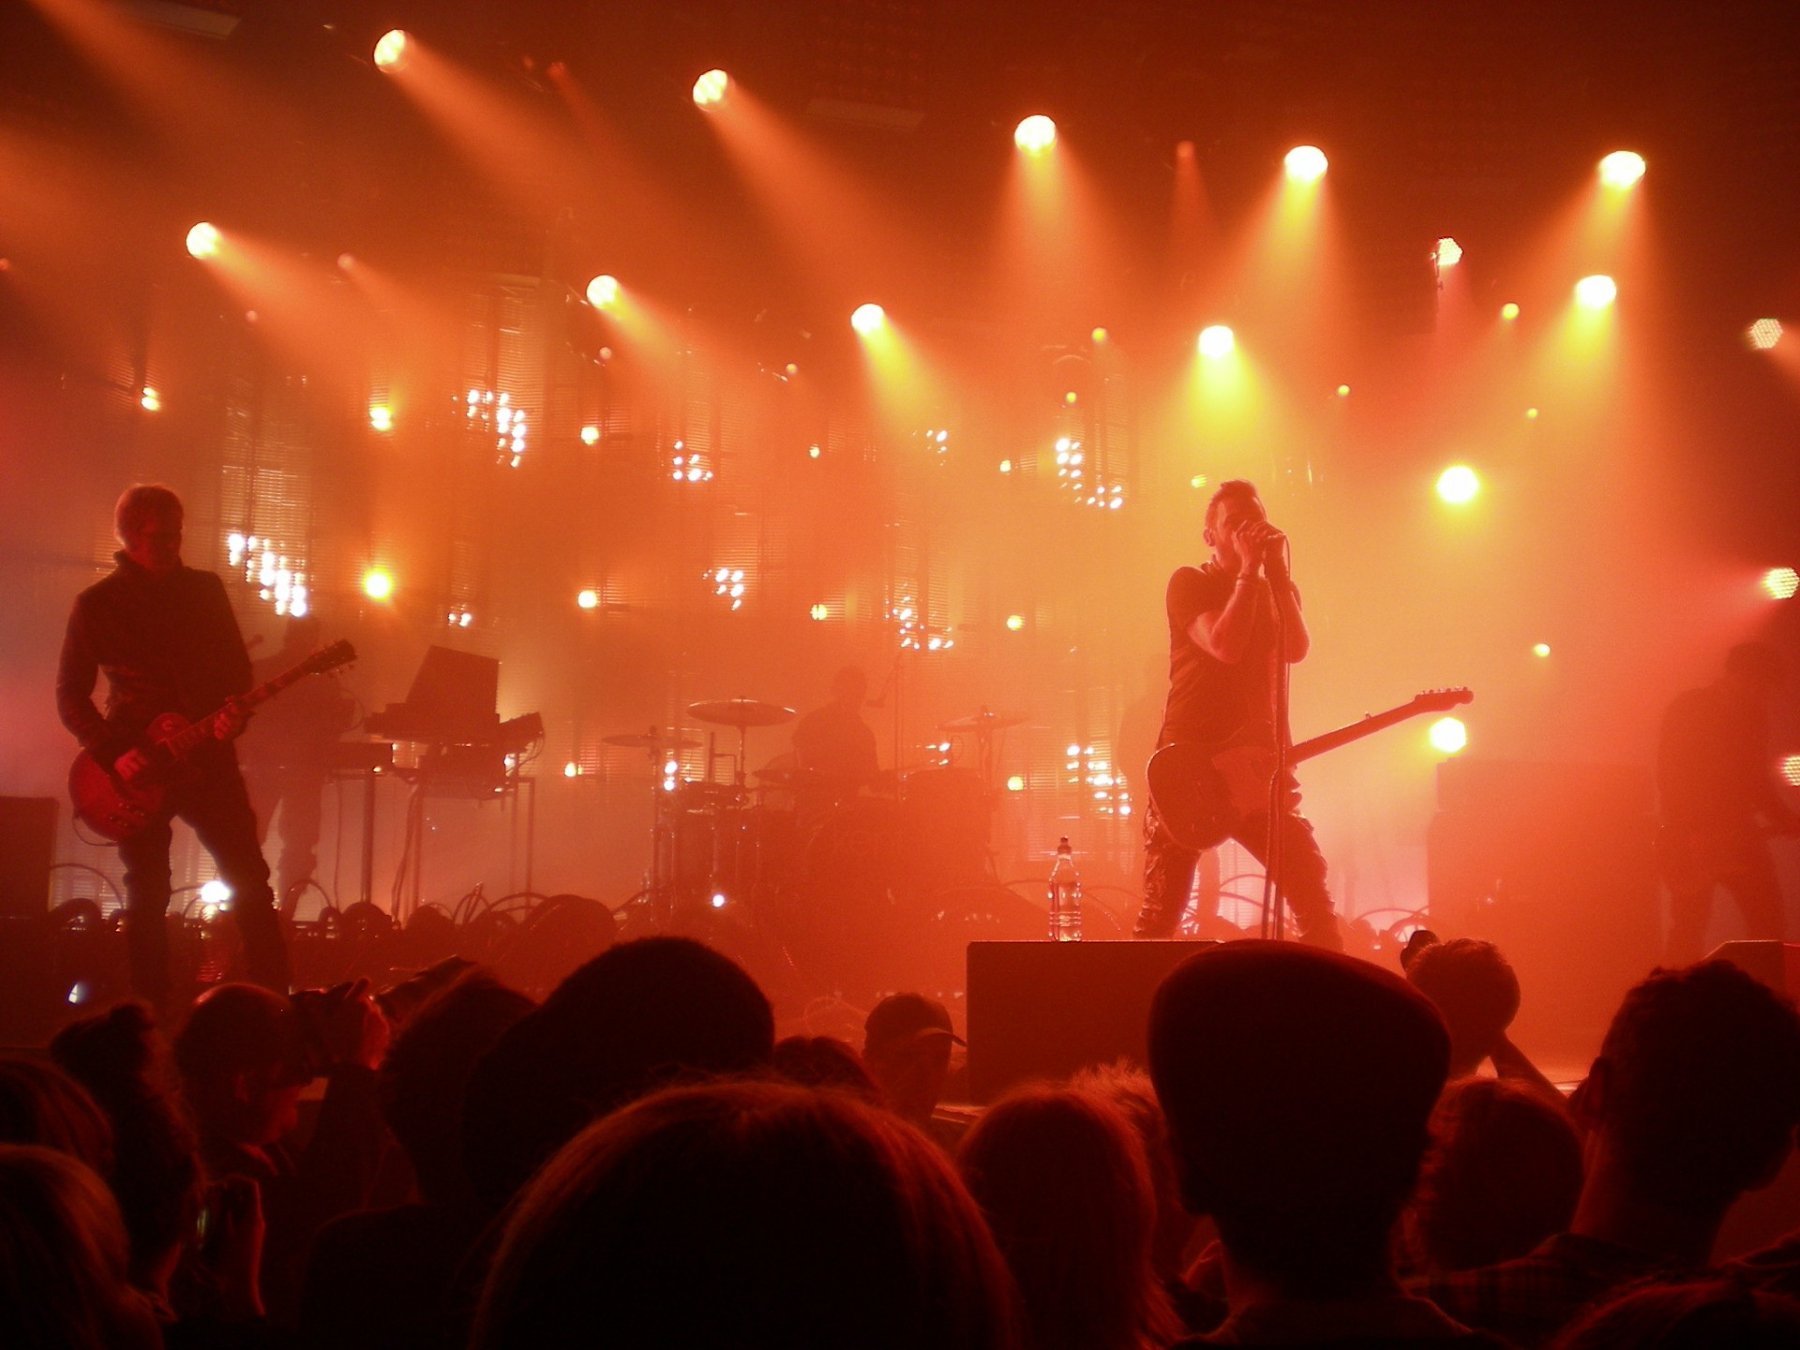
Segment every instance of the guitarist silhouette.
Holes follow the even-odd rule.
[[[115,531],[122,545],[112,572],[76,597],[69,619],[57,677],[58,713],[91,758],[123,786],[158,781],[167,789],[163,809],[118,843],[125,872],[127,945],[133,993],[168,1009],[171,991],[165,914],[171,894],[171,820],[177,816],[191,825],[232,892],[231,911],[243,936],[249,979],[285,993],[290,969],[251,807],[231,741],[243,728],[248,710],[234,700],[251,688],[250,661],[222,582],[216,574],[185,567],[181,560],[183,505],[167,486],[139,484],[127,489],[115,506]],[[205,724],[210,736],[175,769],[147,738],[154,722],[167,715]],[[101,671],[109,682],[105,715],[94,705],[93,694]]]
[[[1254,484],[1244,480],[1222,482],[1208,504],[1203,537],[1214,555],[1204,566],[1177,569],[1165,592],[1170,639],[1170,683],[1158,745],[1193,742],[1226,744],[1264,751],[1272,760],[1277,744],[1288,745],[1288,726],[1276,726],[1277,667],[1302,660],[1311,645],[1289,569],[1286,537],[1270,524]],[[1299,813],[1298,784],[1285,773],[1280,808],[1273,819],[1278,833],[1274,881],[1297,920],[1302,940],[1326,948],[1341,949],[1341,937],[1326,882],[1326,865],[1309,824]],[[1140,938],[1173,937],[1188,898],[1200,853],[1171,834],[1153,797],[1145,818],[1145,900],[1133,933]],[[1273,794],[1265,793],[1250,808],[1234,808],[1223,829],[1267,866]]]

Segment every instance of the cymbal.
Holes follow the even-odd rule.
[[[788,721],[797,715],[796,710],[751,699],[736,699],[703,701],[690,704],[687,710],[690,715],[702,721],[742,728],[773,725]]]
[[[968,731],[991,732],[1022,724],[1027,720],[1023,714],[998,714],[985,710],[978,713],[940,723],[938,729],[948,732]]]
[[[675,735],[638,733],[609,735],[603,738],[603,744],[629,748],[653,750],[674,750],[696,748],[700,745],[700,741]]]

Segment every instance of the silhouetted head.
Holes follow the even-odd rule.
[[[1583,1182],[1582,1144],[1568,1113],[1527,1088],[1507,1080],[1469,1077],[1447,1086],[1432,1116],[1432,1138],[1410,1210],[1410,1229],[1417,1258],[1425,1268],[1439,1271],[1466,1270],[1525,1255],[1544,1239],[1569,1227]]]
[[[1800,1343],[1800,1301],[1781,1294],[1761,1291],[1724,1278],[1677,1283],[1652,1283],[1594,1308],[1571,1324],[1554,1342],[1556,1350],[1747,1350],[1790,1350]]]
[[[1473,1073],[1491,1052],[1518,1012],[1522,995],[1515,970],[1494,944],[1481,939],[1458,938],[1422,947],[1406,967],[1406,977],[1430,999],[1443,1018],[1451,1040],[1451,1076],[1458,1077]]]
[[[1185,960],[1158,988],[1149,1020],[1150,1071],[1169,1121],[1185,1201],[1192,1212],[1211,1214],[1233,1259],[1295,1293],[1317,1295],[1362,1287],[1388,1272],[1388,1236],[1415,1179],[1427,1140],[1428,1117],[1445,1081],[1449,1039],[1431,1002],[1397,975],[1344,955],[1287,943],[1246,940],[1212,949]]]
[[[1800,1020],[1792,1003],[1730,962],[1715,959],[1677,970],[1658,970],[1629,991],[1611,1023],[1588,1078],[1573,1100],[1579,1120],[1604,1137],[1632,1185],[1642,1196],[1680,1211],[1702,1215],[1717,1211],[1744,1191],[1768,1182],[1787,1155],[1800,1114]]]
[[[903,1117],[919,1125],[928,1120],[939,1101],[948,1078],[952,1045],[965,1043],[954,1032],[949,1013],[941,1002],[918,993],[905,992],[888,995],[878,1002],[866,1017],[863,1062],[890,1107]]]
[[[976,1206],[932,1143],[897,1121],[847,1096],[768,1081],[740,1081],[660,1091],[590,1126],[556,1156],[524,1194],[505,1230],[481,1299],[472,1344],[484,1350],[595,1344],[733,1347],[737,1350],[831,1350],[850,1345],[876,1350],[977,1350],[1014,1345],[1010,1281]]]
[[[75,1157],[102,1176],[110,1176],[115,1162],[111,1124],[85,1088],[75,1079],[51,1062],[19,1055],[0,1056],[0,1142],[41,1145]]]
[[[1168,1343],[1180,1330],[1151,1258],[1156,1211],[1153,1183],[1141,1140],[1121,1112],[1097,1095],[1038,1086],[1017,1091],[991,1106],[965,1137],[957,1154],[963,1177],[983,1211],[1020,1288],[1030,1344],[1038,1350],[1102,1350]]]
[[[297,1125],[299,1093],[309,1080],[301,1018],[289,998],[252,984],[223,984],[203,993],[195,1002],[173,1045],[185,1095],[203,1134],[244,1145],[259,1146],[277,1140]]]
[[[835,1037],[790,1036],[776,1042],[773,1051],[772,1066],[777,1073],[788,1081],[811,1087],[842,1090],[872,1104],[879,1104],[882,1094],[853,1047],[847,1042]]]
[[[86,1165],[51,1148],[0,1143],[0,1345],[21,1350],[151,1350],[162,1345],[162,1336],[147,1298],[129,1283],[127,1237],[116,1205],[104,1182]]]
[[[483,1058],[470,1081],[465,1107],[464,1154],[471,1181],[487,1203],[502,1204],[552,1153],[595,1118],[670,1082],[765,1068],[774,1042],[772,1007],[752,978],[737,963],[700,943],[685,938],[655,937],[616,945],[579,968],[539,1007],[510,1028]]]

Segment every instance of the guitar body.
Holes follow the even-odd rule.
[[[187,766],[179,764],[146,772],[128,784],[119,778],[110,766],[103,766],[86,750],[80,752],[69,770],[69,789],[74,812],[81,822],[114,844],[135,836],[154,821],[167,815],[167,800],[172,789],[190,776]],[[150,726],[145,743],[154,745],[185,730],[190,724],[177,713],[166,713],[156,719]]]
[[[1272,749],[1229,741],[1174,743],[1154,753],[1145,771],[1152,803],[1167,833],[1183,847],[1197,852],[1215,848],[1227,838],[1237,821],[1269,806],[1274,760]],[[1286,755],[1289,767],[1423,713],[1441,712],[1472,701],[1471,690],[1460,687],[1423,692],[1404,704],[1293,746]],[[1289,810],[1297,803],[1297,796],[1288,803]]]
[[[119,778],[111,765],[102,765],[86,750],[78,754],[69,773],[69,790],[76,818],[115,844],[129,839],[157,820],[172,815],[168,800],[171,791],[195,777],[193,758],[215,738],[212,716],[193,723],[176,712],[164,713],[151,723],[141,744],[152,766],[128,784]],[[350,643],[340,640],[320,650],[268,682],[232,700],[220,713],[235,708],[242,716],[304,676],[332,671],[356,659]]]
[[[1164,828],[1182,847],[1197,852],[1219,846],[1239,820],[1267,805],[1274,755],[1259,747],[1231,743],[1175,743],[1155,752],[1145,770],[1150,794]]]

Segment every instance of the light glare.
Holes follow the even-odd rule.
[[[195,259],[204,259],[217,256],[221,246],[221,235],[219,230],[209,222],[202,221],[191,227],[186,236],[186,249]]]
[[[1634,152],[1621,150],[1610,153],[1599,161],[1598,170],[1602,183],[1613,189],[1629,189],[1644,177],[1646,165],[1642,156]]]
[[[1235,335],[1230,327],[1223,325],[1210,325],[1202,330],[1198,337],[1197,348],[1202,356],[1215,359],[1228,355],[1235,349]]]
[[[1595,274],[1583,278],[1576,283],[1574,293],[1577,303],[1586,309],[1597,310],[1608,308],[1617,298],[1617,286],[1612,277],[1602,274]]]
[[[1287,180],[1297,183],[1312,183],[1318,181],[1326,172],[1329,163],[1323,151],[1315,146],[1303,145],[1291,149],[1284,158],[1284,167]]]
[[[1474,499],[1480,491],[1480,481],[1478,475],[1470,466],[1456,465],[1444,470],[1437,482],[1437,493],[1444,502],[1454,505],[1466,504]]]
[[[1783,327],[1777,319],[1771,317],[1757,320],[1750,325],[1747,331],[1747,338],[1752,348],[1758,350],[1771,350],[1778,344],[1783,334]]]
[[[851,325],[856,332],[865,336],[872,334],[885,325],[886,317],[883,307],[872,302],[860,305],[852,312]]]
[[[615,304],[620,292],[620,285],[616,277],[609,274],[599,274],[592,278],[586,288],[586,298],[593,307],[603,309]]]
[[[408,58],[410,41],[409,36],[404,30],[392,29],[385,33],[376,43],[373,50],[373,60],[377,68],[385,72],[396,73],[404,69]]]
[[[1015,128],[1014,139],[1017,148],[1028,154],[1040,154],[1051,148],[1055,143],[1057,135],[1056,123],[1049,117],[1042,114],[1034,114],[1022,119]]]
[[[1460,719],[1453,717],[1444,717],[1433,723],[1428,733],[1430,743],[1435,750],[1447,755],[1454,755],[1465,749],[1468,743],[1467,727]]]
[[[724,70],[715,68],[707,71],[697,78],[692,89],[692,97],[696,105],[704,109],[710,109],[722,103],[729,91],[729,77]]]
[[[592,589],[584,589],[578,593],[576,600],[578,607],[584,610],[592,610],[598,607],[599,600],[598,593]]]
[[[383,568],[376,567],[366,570],[362,580],[362,589],[369,598],[380,601],[390,598],[393,591],[393,577]]]
[[[1771,598],[1777,600],[1787,600],[1793,598],[1800,589],[1800,575],[1793,567],[1780,567],[1771,569],[1765,573],[1762,582],[1764,589]]]
[[[1436,261],[1439,267],[1449,267],[1457,265],[1463,257],[1463,249],[1453,237],[1443,237],[1438,240],[1435,252]]]

